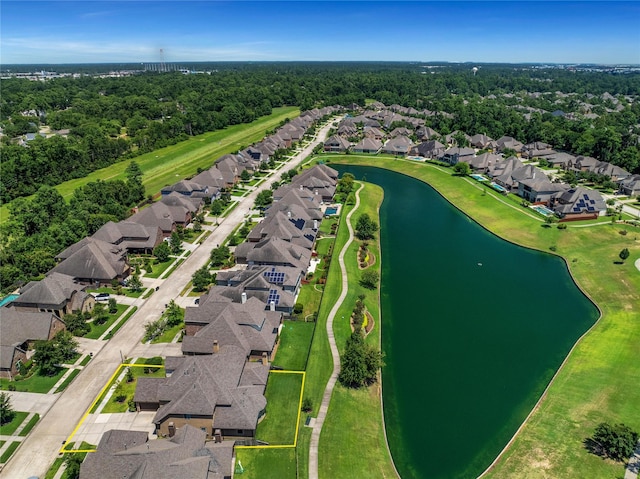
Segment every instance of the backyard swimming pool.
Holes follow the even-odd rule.
[[[550,216],[554,215],[554,211],[550,210],[550,209],[540,205],[535,205],[531,207],[531,208],[537,212],[545,216]]]
[[[13,301],[20,296],[17,294],[11,294],[5,297],[0,300],[0,307],[4,306],[9,303]]]
[[[493,182],[492,181],[491,185],[494,189],[502,193],[507,193],[507,190],[503,187]]]
[[[336,215],[338,211],[338,208],[336,207],[327,207],[325,211],[325,215]]]
[[[470,177],[471,177],[478,181],[487,181],[487,177],[486,179],[484,176],[477,174],[471,174]]]

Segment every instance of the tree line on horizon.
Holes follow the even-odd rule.
[[[39,82],[15,78],[3,80],[3,93],[0,99],[0,121],[4,134],[0,143],[3,167],[0,183],[0,201],[5,202],[35,193],[42,185],[54,186],[73,178],[83,177],[97,169],[186,139],[190,136],[250,121],[270,113],[273,107],[296,105],[303,110],[329,105],[365,105],[367,99],[435,112],[425,117],[427,125],[444,135],[458,129],[469,134],[484,133],[496,139],[506,134],[524,142],[544,141],[556,148],[590,156],[619,165],[631,172],[640,172],[640,151],[638,147],[640,104],[628,102],[623,96],[640,92],[640,74],[616,75],[594,72],[574,72],[558,69],[529,69],[503,66],[484,66],[475,77],[467,65],[443,66],[425,71],[419,64],[391,63],[249,63],[243,64],[225,64],[211,74],[147,73],[120,78],[66,77]],[[54,130],[68,130],[68,135],[45,138],[38,136],[25,147],[16,143],[15,138],[38,131],[43,124]],[[569,113],[579,112],[588,102],[599,118],[574,120],[552,114],[556,109]],[[614,101],[601,96],[605,91],[616,98],[624,108],[616,112]],[[533,112],[526,119],[521,108],[541,109],[548,113]]]

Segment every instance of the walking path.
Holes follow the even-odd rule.
[[[326,326],[333,362],[333,370],[324,392],[322,402],[317,416],[314,421],[309,452],[309,479],[318,479],[318,449],[320,436],[324,421],[326,417],[332,394],[334,388],[337,380],[340,369],[340,359],[333,330],[333,321],[348,292],[348,279],[346,267],[344,261],[344,257],[354,237],[354,232],[350,222],[351,217],[358,208],[360,201],[359,192],[365,187],[362,183],[355,194],[356,201],[353,208],[346,217],[346,223],[349,233],[349,237],[345,244],[340,252],[338,260],[342,273],[342,283],[341,294],[328,315]]]
[[[625,471],[624,479],[637,479],[640,472],[640,442],[638,442],[637,446],[634,453],[630,459],[627,467]]]

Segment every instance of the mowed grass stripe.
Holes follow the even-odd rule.
[[[174,183],[182,178],[195,174],[198,168],[210,168],[216,159],[223,155],[249,145],[262,139],[267,131],[275,128],[285,119],[298,117],[301,111],[296,107],[274,108],[272,114],[258,119],[248,124],[233,125],[221,130],[205,133],[176,144],[133,158],[137,162],[144,174],[143,181],[147,194],[154,194],[159,192],[163,186]],[[55,187],[67,201],[76,189],[92,181],[103,180],[125,179],[125,171],[131,160],[127,159],[95,171],[85,177],[67,181]],[[8,203],[0,206],[0,224],[9,219]]]

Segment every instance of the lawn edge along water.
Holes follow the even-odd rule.
[[[381,383],[376,383],[369,387],[356,390],[343,387],[338,382],[333,392],[319,442],[319,474],[320,478],[379,477],[396,477],[397,473],[387,446],[381,407]],[[343,352],[346,341],[351,332],[349,318],[359,293],[366,292],[365,304],[375,320],[375,328],[381,328],[380,314],[379,288],[374,292],[364,289],[359,283],[361,273],[357,261],[359,242],[355,239],[349,247],[345,256],[345,264],[349,281],[349,291],[334,320],[334,333],[339,351]],[[328,340],[326,334],[326,317],[339,295],[342,275],[339,262],[332,260],[315,332],[325,332],[320,336],[316,336],[328,350]],[[365,187],[360,193],[361,201],[358,209],[360,213],[367,212],[373,218],[377,218],[384,193],[379,186],[365,183]],[[346,216],[354,207],[350,200],[344,204],[333,252],[339,254],[348,238],[348,230],[346,226]],[[325,364],[325,374],[316,374],[315,382],[323,388],[316,393],[319,397],[313,396],[314,406],[318,407],[331,370],[324,361],[331,361],[330,353],[326,359],[311,354],[310,363]],[[378,238],[369,241],[369,249],[380,259],[379,242]],[[367,336],[367,342],[380,347],[379,330]],[[379,272],[380,264],[378,260],[370,267]],[[357,212],[351,219],[353,225],[357,219]],[[313,373],[313,367],[308,367],[308,375]],[[354,189],[360,186],[356,182]]]
[[[124,159],[104,168],[92,172],[82,178],[73,179],[54,186],[67,201],[76,189],[92,181],[105,180],[126,179],[125,170],[131,161],[137,162],[143,173],[143,182],[147,195],[158,193],[164,185],[172,183],[187,176],[196,174],[198,168],[210,168],[216,159],[223,155],[237,150],[263,138],[266,132],[277,127],[281,121],[299,116],[301,110],[297,107],[278,107],[272,109],[272,114],[255,119],[253,122],[229,126],[223,129],[201,134],[175,144],[152,151],[133,158]],[[0,206],[0,225],[9,219],[10,201]],[[32,199],[34,194],[25,198]]]
[[[640,353],[640,324],[633,320],[633,305],[640,303],[640,277],[632,262],[640,252],[637,234],[618,234],[621,229],[632,228],[624,225],[603,225],[591,228],[569,228],[563,231],[556,228],[548,228],[511,207],[498,202],[491,194],[481,195],[475,186],[451,175],[449,171],[419,162],[378,157],[341,156],[323,155],[321,159],[341,163],[384,168],[410,176],[429,184],[448,201],[483,227],[507,241],[543,252],[549,243],[564,260],[576,285],[595,303],[602,314],[594,326],[577,341],[534,408],[487,477],[617,477],[623,474],[624,466],[588,453],[583,446],[583,440],[591,435],[598,422],[623,422],[636,430],[640,429],[640,391],[632,386],[640,375],[640,365],[637,358]],[[628,247],[632,252],[631,260],[621,265],[613,263],[622,247]]]

